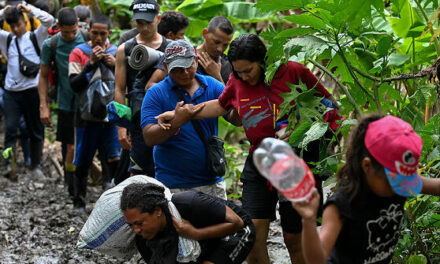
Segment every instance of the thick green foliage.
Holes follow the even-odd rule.
[[[438,100],[438,83],[433,84],[426,78],[411,79],[404,77],[387,80],[405,73],[418,72],[433,64],[440,54],[440,50],[437,38],[440,33],[438,23],[438,1],[426,0],[393,0],[389,1],[375,0],[352,1],[348,0],[293,0],[289,1],[271,0],[259,0],[257,6],[263,11],[274,10],[278,11],[295,10],[295,14],[279,17],[284,24],[270,28],[260,35],[269,42],[266,81],[270,82],[277,67],[289,60],[295,60],[319,68],[338,84],[335,95],[340,106],[340,113],[348,116],[355,112],[357,116],[371,112],[379,112],[398,116],[411,123],[423,139],[422,172],[426,177],[438,177],[440,146],[439,115],[434,115],[425,125],[425,108],[431,108]],[[438,263],[440,248],[436,242],[440,237],[440,232],[437,231],[440,212],[437,197],[420,196],[408,200],[405,228],[394,258],[395,263]],[[281,112],[292,116],[289,126],[296,129],[289,140],[291,144],[304,149],[310,141],[323,136],[327,128],[321,120],[319,100],[310,100],[307,105],[308,111],[302,111],[306,104],[300,101],[301,96],[307,97],[311,94],[301,85],[292,86],[292,92],[282,96],[287,100],[296,100],[295,106],[283,103]],[[336,169],[334,164],[343,162],[341,153],[337,153],[319,163],[317,168]],[[340,133],[346,138],[351,125],[357,123],[351,120],[344,120],[335,135]],[[339,143],[339,139],[335,136],[332,143]],[[286,23],[292,27],[286,29]]]

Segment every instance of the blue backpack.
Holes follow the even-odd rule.
[[[99,62],[97,69],[86,74],[89,84],[88,88],[79,94],[79,108],[81,119],[89,121],[99,121],[108,122],[106,107],[110,102],[114,100],[115,78],[113,70],[102,62]],[[84,43],[76,47],[82,51],[90,58],[92,50],[90,46]],[[104,52],[114,56],[116,52],[117,48],[112,45]]]

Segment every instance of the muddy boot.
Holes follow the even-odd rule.
[[[17,181],[18,179],[18,177],[15,171],[12,167],[10,160],[11,159],[6,159],[5,162],[6,167],[6,171],[4,172],[4,176],[12,181]]]
[[[29,138],[20,138],[20,144],[22,149],[25,165],[27,168],[31,168],[31,164],[30,147]]]
[[[77,167],[75,172],[75,176],[73,178],[73,200],[74,210],[76,210],[80,212],[85,212],[85,206],[86,204],[85,199],[87,187],[88,171],[88,169],[83,167]]]
[[[73,171],[66,171],[64,168],[64,184],[67,190],[70,197],[73,197],[74,195],[74,187],[73,180],[75,176],[75,172]]]
[[[31,165],[32,175],[37,178],[45,177],[42,171],[40,166],[42,157],[43,150],[43,146],[44,142],[42,141],[38,141],[40,142],[31,142],[30,147],[30,151]]]

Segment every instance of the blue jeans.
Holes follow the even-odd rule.
[[[118,138],[117,130],[115,125],[108,123],[90,123],[84,126],[76,126],[76,147],[74,164],[79,167],[89,167],[92,163],[96,150],[99,150],[99,156],[102,161],[121,156],[120,155],[120,151],[121,147]]]
[[[5,148],[13,147],[14,151],[17,139],[17,131],[20,127],[20,120],[23,116],[27,130],[32,148],[32,146],[41,145],[44,139],[44,127],[40,121],[39,102],[38,88],[32,88],[23,91],[13,92],[5,90],[3,97],[4,104],[5,126]],[[33,165],[39,164],[38,158],[42,158],[34,155]]]

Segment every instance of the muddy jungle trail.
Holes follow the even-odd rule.
[[[43,178],[34,178],[30,172],[25,166],[19,150],[17,152],[17,181],[12,181],[0,174],[0,264],[19,263],[36,263],[40,264],[57,263],[144,263],[139,257],[135,256],[129,261],[119,259],[90,250],[80,250],[76,248],[78,235],[92,209],[94,204],[102,192],[101,185],[93,186],[89,184],[87,192],[87,213],[83,214],[73,210],[72,202],[64,188],[63,181],[59,168],[55,165],[61,158],[58,144],[49,143],[46,139],[42,167],[44,174]],[[268,242],[270,255],[273,263],[286,264],[290,263],[283,241],[278,221],[271,224],[271,230]],[[0,172],[5,171],[5,165],[0,161]],[[0,134],[1,139],[4,134]]]

